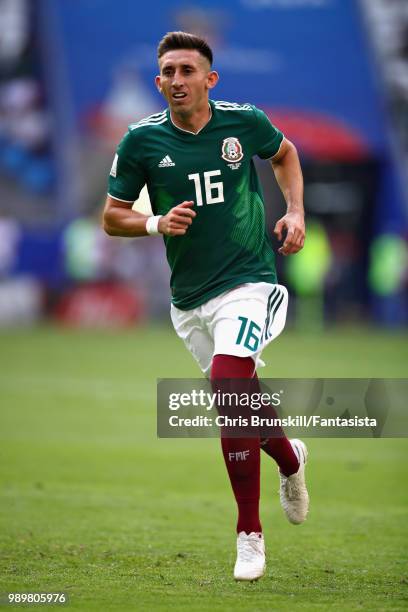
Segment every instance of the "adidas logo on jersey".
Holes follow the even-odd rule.
[[[170,167],[175,166],[175,164],[172,160],[169,155],[166,155],[160,162],[158,165],[158,167]]]

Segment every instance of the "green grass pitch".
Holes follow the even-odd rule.
[[[267,575],[258,583],[235,583],[231,577],[235,555],[235,508],[217,440],[157,440],[155,429],[155,379],[159,377],[199,377],[198,369],[173,332],[165,327],[116,332],[68,332],[46,327],[32,330],[0,332],[1,443],[0,448],[1,499],[1,553],[0,592],[67,592],[70,598],[69,609],[87,610],[194,611],[400,610],[408,608],[407,525],[407,440],[309,440],[308,480],[311,497],[311,516],[302,527],[287,524],[279,505],[277,470],[271,459],[262,457],[262,517],[268,553]],[[406,377],[407,373],[407,335],[343,329],[316,336],[287,332],[264,352],[268,365],[260,374],[267,377],[314,376]]]

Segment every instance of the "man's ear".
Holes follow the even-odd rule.
[[[210,89],[214,88],[217,84],[219,80],[219,76],[217,72],[215,71],[210,71],[207,76],[207,85],[208,89]]]
[[[155,83],[157,88],[160,93],[162,93],[162,89],[160,81],[161,81],[160,77],[158,74],[155,78]]]

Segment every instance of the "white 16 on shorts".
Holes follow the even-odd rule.
[[[209,376],[213,355],[224,354],[253,358],[257,367],[264,364],[260,359],[261,351],[282,332],[285,325],[288,301],[288,292],[283,285],[259,282],[243,284],[226,292],[191,310],[185,311],[171,305],[171,318],[176,331],[196,360],[205,375]]]

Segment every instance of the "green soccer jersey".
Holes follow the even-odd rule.
[[[211,117],[208,123],[196,134],[180,129],[173,124],[168,109],[131,125],[118,147],[109,179],[109,196],[129,202],[137,199],[143,186],[147,185],[154,215],[164,215],[173,207],[186,200],[192,200],[197,214],[184,236],[164,236],[167,257],[171,270],[171,289],[173,305],[184,310],[192,309],[227,290],[246,282],[276,282],[276,276],[273,250],[266,232],[263,194],[253,161],[255,154],[265,160],[277,154],[283,138],[282,133],[272,125],[264,113],[252,105],[210,101]]]

